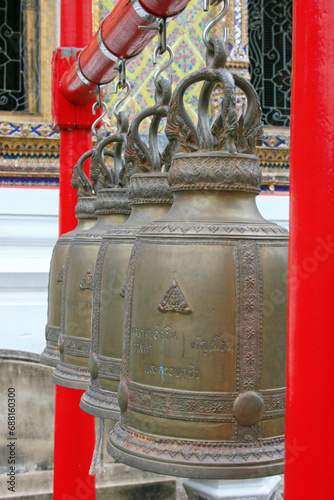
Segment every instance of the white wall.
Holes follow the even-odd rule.
[[[47,294],[48,276],[51,253],[58,236],[58,189],[0,188],[0,313],[1,317],[0,328],[0,348],[22,350],[40,353],[44,348],[44,330],[47,317]]]
[[[44,331],[47,318],[47,296],[48,276],[51,253],[58,236],[58,189],[0,188],[0,341],[0,348],[20,350],[41,353],[45,347]],[[260,195],[257,199],[259,209],[264,217],[288,228],[289,208],[289,195]]]
[[[257,205],[261,213],[265,218],[282,226],[289,230],[289,200],[290,198],[288,194],[262,194],[257,197]]]

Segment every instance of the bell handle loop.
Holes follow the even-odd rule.
[[[229,0],[224,0],[224,6],[220,14],[207,25],[203,31],[203,36],[202,34],[203,41],[205,45],[209,50],[210,48],[210,43],[208,39],[209,32],[213,29],[213,28],[220,20],[224,18],[229,8]],[[229,31],[227,27],[224,30],[224,38],[223,36],[224,43],[227,43],[229,35]]]
[[[113,169],[108,168],[104,161],[103,156],[103,149],[108,145],[112,143],[119,143],[123,144],[124,138],[116,134],[114,134],[104,139],[98,144],[97,148],[97,152],[98,160],[104,171],[111,184],[114,185],[117,183],[116,167],[114,171]],[[117,157],[116,151],[108,155],[114,157],[114,165],[116,162],[116,155]]]
[[[212,84],[221,83],[224,89],[224,95],[225,95],[221,128],[224,127],[221,131],[221,138],[230,153],[236,152],[235,142],[237,131],[237,115],[235,107],[235,85],[231,74],[227,69],[223,68],[215,69],[205,68],[194,73],[184,78],[174,92],[167,121],[166,133],[172,144],[173,154],[182,150],[182,152],[197,151],[200,149],[209,150],[212,145],[212,137],[209,128],[208,107],[209,109],[209,97],[213,88]],[[183,100],[186,91],[191,85],[201,81],[209,82],[201,92],[199,103],[199,126],[197,130],[185,108]]]
[[[155,72],[154,77],[154,83],[157,90],[160,86],[160,82],[158,80],[160,74],[170,67],[174,60],[174,53],[170,46],[166,44],[166,49],[169,54],[169,58],[164,65],[163,65]],[[159,53],[161,54],[160,46],[156,46],[153,53],[153,65],[157,64],[157,54]],[[170,86],[172,85],[173,81],[173,76],[171,73],[169,76],[169,80]]]
[[[73,170],[72,183],[72,187],[78,189],[78,196],[92,196],[92,184],[90,180],[85,173],[83,169],[83,166],[86,160],[90,158],[94,154],[94,149],[92,149],[83,154],[79,159],[76,164]]]
[[[158,85],[156,88],[155,97],[154,95],[155,101],[155,103],[153,107],[147,109],[151,109],[153,113],[157,110],[162,106],[169,106],[171,100],[172,94],[172,88],[169,80],[167,80],[163,78],[161,78],[158,82],[157,81]]]
[[[169,140],[173,154],[177,153],[182,150],[184,153],[188,149],[194,151],[198,151],[200,147],[200,138],[197,130],[193,122],[185,109],[183,100],[186,90],[193,84],[205,80],[209,71],[205,68],[185,77],[176,88],[173,94],[167,119],[166,134]]]
[[[108,112],[108,108],[106,104],[107,103],[102,102],[103,112],[94,122],[91,127],[92,134],[96,137],[98,137],[98,134],[96,128],[97,124],[101,122],[106,115],[107,117]],[[96,108],[100,109],[99,103],[95,102],[93,106],[92,112],[94,116],[96,113]],[[107,130],[106,124],[104,123],[103,122],[104,130],[104,134],[106,134]]]
[[[127,112],[126,111],[122,112],[122,111],[118,114],[117,121],[117,126],[116,135],[126,135],[129,128],[129,117]]]
[[[210,98],[212,92],[217,83],[209,82],[204,82],[200,94],[198,104],[198,124],[197,129],[200,136],[202,140],[202,146],[206,149],[213,150],[214,146],[214,140],[213,135],[211,131],[211,126],[209,112]]]
[[[214,149],[214,138],[212,133],[209,112],[210,100],[212,92],[217,82],[210,82],[206,81],[203,85],[200,94],[198,104],[198,131],[203,141],[202,146],[205,149]],[[225,45],[222,39],[217,36],[211,37],[209,47],[207,48],[206,55],[207,69],[214,73],[214,69],[224,69],[228,57],[225,49]]]
[[[118,109],[120,106],[124,101],[130,94],[131,90],[131,86],[129,82],[127,80],[123,85],[121,81],[118,81],[115,86],[115,90],[114,93],[118,94],[118,89],[124,90],[122,89],[126,88],[126,91],[123,97],[118,100],[115,104],[113,110],[114,115],[118,121],[120,118],[120,116],[118,112]]]
[[[114,149],[114,171],[116,176],[117,182],[119,182],[120,174],[123,168],[123,164],[122,155],[123,145],[125,141],[125,137],[123,137],[123,141],[121,142],[116,142]]]
[[[241,89],[245,95],[247,100],[247,107],[246,112],[244,115],[244,125],[245,127],[249,126],[258,115],[258,113],[261,113],[260,105],[258,97],[253,85],[249,82],[243,77],[235,73],[232,73],[235,82],[237,87]]]
[[[151,121],[149,132],[149,150],[151,155],[151,159],[153,171],[161,171],[161,156],[159,151],[158,140],[158,133],[160,124],[162,119],[167,117],[168,111],[166,107],[164,112],[162,108],[159,115],[154,115]]]
[[[161,121],[163,118],[167,118],[169,108],[169,104],[171,100],[172,90],[170,81],[164,79],[160,79],[158,83],[162,91],[157,90],[155,98],[157,104],[152,108],[151,107],[153,117],[149,129],[149,149],[152,159],[152,167],[154,171],[161,171],[161,156],[159,151],[158,140],[158,134]]]
[[[128,136],[128,155],[134,154],[133,146],[138,154],[142,156],[142,160],[146,160],[146,167],[143,166],[143,171],[157,171],[161,170],[161,159],[158,147],[158,130],[162,118],[166,118],[168,114],[169,104],[171,97],[171,89],[169,81],[164,79],[161,79],[162,92],[157,103],[153,107],[145,109],[137,115],[136,115],[131,124]],[[149,148],[140,137],[139,128],[143,120],[153,115],[149,129]]]

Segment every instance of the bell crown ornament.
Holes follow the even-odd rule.
[[[153,472],[204,479],[247,478],[277,474],[283,471],[284,439],[287,230],[263,219],[256,206],[255,197],[260,191],[261,175],[255,150],[262,137],[261,111],[256,93],[250,83],[226,69],[226,52],[224,40],[214,36],[207,43],[207,67],[184,78],[174,91],[167,119],[166,134],[170,143],[163,156],[175,202],[166,216],[142,228],[137,235],[129,263],[124,306],[122,375],[117,396],[122,416],[109,435],[108,451],[116,460]],[[197,128],[185,110],[183,99],[189,85],[203,81],[198,104],[198,124]],[[224,88],[224,102],[220,116],[211,125],[209,114],[210,95],[218,83]],[[243,91],[247,100],[247,110],[239,119],[236,108],[236,86]],[[274,294],[279,294],[281,300],[272,302]]]

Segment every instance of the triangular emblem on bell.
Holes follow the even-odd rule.
[[[63,282],[64,274],[64,265],[60,268],[57,278],[57,282],[61,283]]]
[[[192,312],[192,311],[185,298],[176,280],[174,279],[171,285],[164,296],[158,307],[159,311],[164,312],[175,312],[179,313],[188,314]]]
[[[90,270],[92,269],[88,269],[86,273],[82,279],[80,283],[79,288],[82,290],[88,289],[89,290],[93,290],[94,278],[94,273]]]

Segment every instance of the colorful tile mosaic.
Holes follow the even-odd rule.
[[[170,68],[173,75],[173,89],[178,84],[180,80],[190,72],[205,66],[205,47],[202,41],[202,31],[211,18],[209,13],[204,13],[202,7],[203,3],[193,0],[186,9],[168,25],[168,35],[167,42],[173,50],[175,59]],[[157,37],[144,49],[142,54],[131,61],[127,65],[127,72],[132,88],[131,96],[121,105],[120,110],[128,110],[130,114],[130,119],[144,108],[154,105],[154,91],[153,76],[157,69],[166,62],[168,56],[159,57],[157,66],[153,67],[152,54],[157,42]],[[185,106],[191,117],[195,118],[195,108],[199,93],[200,85],[196,85],[186,97]],[[104,98],[110,110],[120,96],[114,94],[114,83],[104,88]],[[111,0],[101,0],[101,21],[113,7],[115,3]],[[142,128],[142,132],[147,134],[149,125],[148,119]],[[113,126],[115,121],[112,116],[111,125]],[[167,73],[163,76],[168,77]]]

